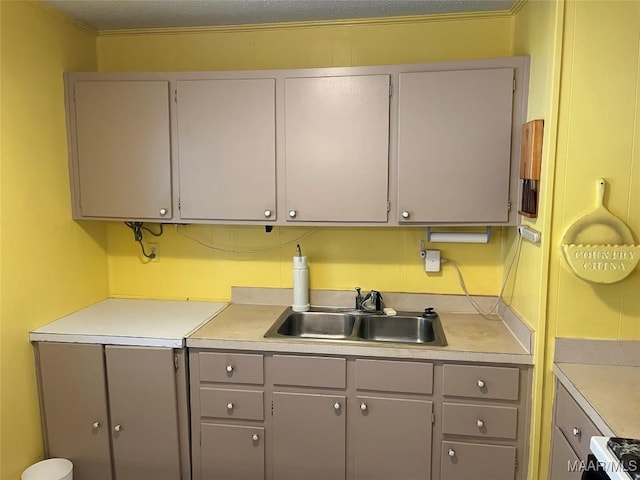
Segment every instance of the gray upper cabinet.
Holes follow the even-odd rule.
[[[172,219],[172,209],[169,95],[169,80],[122,81],[78,81],[74,83],[71,99],[72,106],[69,118],[72,134],[70,140],[72,180],[74,184],[74,218],[85,218],[168,220]]]
[[[336,222],[387,222],[389,146],[389,105],[390,75],[362,75],[358,76],[335,76],[308,78],[286,78],[284,87],[285,105],[285,133],[286,209],[287,221]]]
[[[179,173],[180,216],[184,220],[226,220],[275,221],[276,215],[275,78],[261,79],[247,79],[193,80],[177,82],[177,142]]]
[[[403,73],[399,75],[398,163],[398,219],[400,223],[482,223],[487,224],[506,223],[509,219],[509,206],[513,97],[514,93],[514,68],[495,68],[489,69]]]

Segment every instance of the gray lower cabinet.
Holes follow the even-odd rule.
[[[554,417],[552,439],[552,448],[549,475],[549,480],[569,480],[581,478],[582,470],[586,464],[587,456],[590,451],[590,437],[595,436],[601,436],[602,433],[593,423],[564,386],[556,381],[556,394],[554,410]]]
[[[354,480],[383,480],[394,479],[419,480],[429,479],[431,474],[432,424],[433,402],[422,400],[358,396],[352,404],[350,412],[353,428]]]
[[[279,480],[344,480],[346,475],[345,441],[346,437],[346,396],[274,392],[273,397],[273,477]]]
[[[74,464],[74,479],[80,480],[180,480],[188,470],[188,456],[184,455],[186,438],[181,438],[180,424],[185,421],[186,401],[185,395],[183,415],[179,414],[181,394],[175,365],[184,365],[184,355],[169,348],[137,347],[39,342],[36,346],[37,352],[41,404],[47,456],[69,458]]]
[[[193,468],[193,480],[448,480],[524,480],[528,474],[526,469],[531,368],[518,366],[474,365],[400,359],[365,358],[277,353],[240,352],[190,349]]]

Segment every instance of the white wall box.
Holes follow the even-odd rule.
[[[76,219],[159,221],[166,223],[213,223],[281,225],[513,225],[517,224],[518,174],[521,128],[526,118],[529,60],[525,57],[404,65],[253,71],[145,73],[141,72],[65,73],[73,214]]]

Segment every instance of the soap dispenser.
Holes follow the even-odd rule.
[[[296,247],[297,255],[293,257],[293,302],[292,309],[296,312],[301,312],[308,311],[310,307],[309,300],[308,270],[307,257],[302,255],[299,243]]]

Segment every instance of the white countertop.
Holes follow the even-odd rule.
[[[228,305],[218,302],[180,301],[129,299],[106,299],[30,332],[30,341],[49,341],[75,343],[91,343],[179,348],[184,347],[184,339]]]

